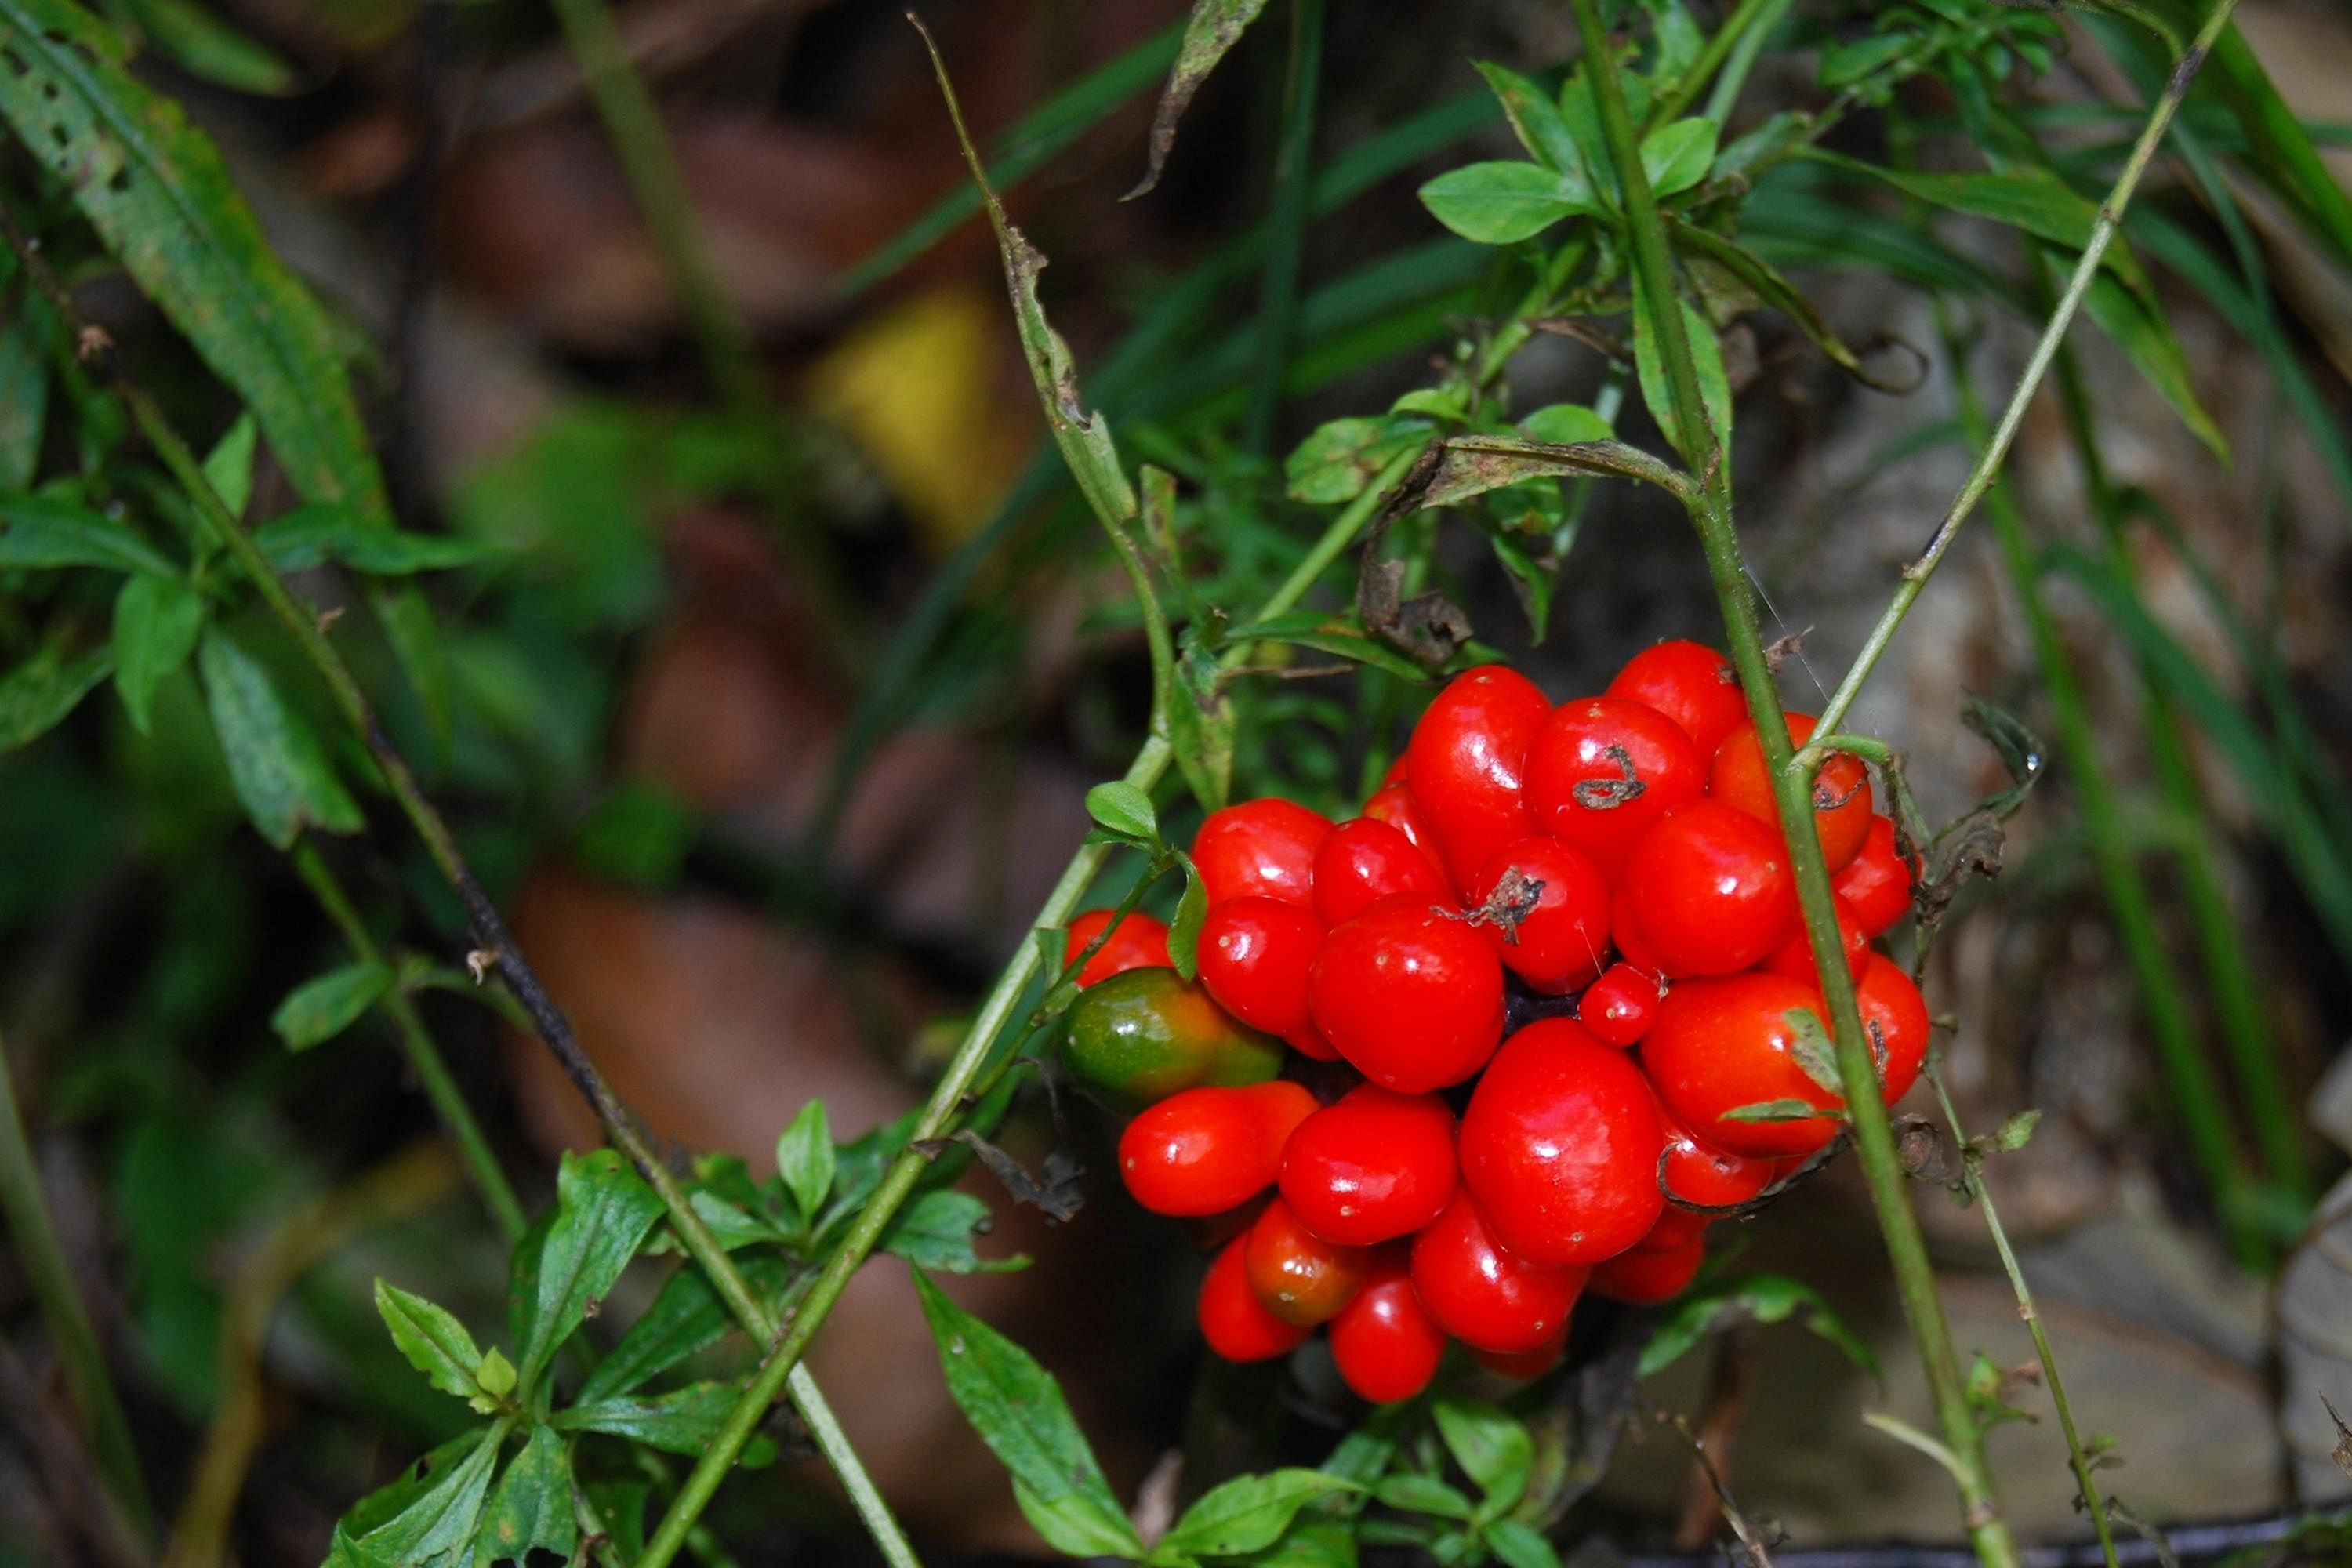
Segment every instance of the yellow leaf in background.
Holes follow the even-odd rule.
[[[808,407],[846,432],[919,527],[934,553],[943,553],[985,521],[1008,491],[1024,441],[1007,417],[996,372],[1003,353],[1002,298],[958,286],[912,296],[857,327],[813,365],[805,385]]]

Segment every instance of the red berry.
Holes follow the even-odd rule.
[[[1554,710],[1536,738],[1528,756],[1526,799],[1535,830],[1553,835],[1584,851],[1605,874],[1616,876],[1636,839],[1674,807],[1699,798],[1706,787],[1706,760],[1674,720],[1639,702],[1604,696],[1580,700]]]
[[[1604,1299],[1630,1304],[1655,1304],[1673,1299],[1687,1288],[1705,1260],[1704,1236],[1691,1237],[1677,1248],[1664,1250],[1632,1250],[1595,1268],[1590,1286],[1595,1294]]]
[[[1253,1027],[1284,1037],[1313,1056],[1323,1044],[1307,1017],[1308,974],[1325,935],[1322,924],[1311,911],[1280,900],[1247,896],[1213,905],[1202,926],[1198,951],[1199,980],[1225,1010]]]
[[[1408,1235],[1437,1217],[1455,1191],[1457,1173],[1453,1111],[1435,1094],[1406,1095],[1367,1083],[1309,1116],[1296,1128],[1283,1149],[1280,1185],[1284,1201],[1309,1230],[1331,1242],[1360,1247]]]
[[[1232,899],[1255,896],[1277,899],[1311,910],[1313,865],[1316,850],[1333,825],[1318,813],[1278,798],[1263,798],[1228,806],[1209,815],[1195,837],[1192,852],[1211,906]]]
[[[1076,983],[1081,989],[1131,969],[1171,966],[1167,946],[1168,927],[1155,918],[1140,912],[1129,912],[1076,976]],[[1083,912],[1072,921],[1066,939],[1063,962],[1066,967],[1109,923],[1115,912],[1108,909]]]
[[[1901,1099],[1918,1079],[1928,1047],[1932,1026],[1927,1008],[1920,991],[1900,966],[1881,955],[1872,954],[1857,985],[1857,1002],[1871,1044],[1885,1099],[1889,1105]]]
[[[1582,852],[1553,837],[1535,835],[1509,846],[1484,867],[1465,895],[1472,907],[1486,911],[1477,926],[1503,963],[1538,991],[1562,994],[1586,983],[1601,971],[1609,941],[1610,892],[1601,874]],[[1529,889],[1535,891],[1531,906],[1525,901]]]
[[[1654,973],[1644,973],[1629,963],[1618,963],[1612,965],[1582,993],[1578,1004],[1578,1019],[1589,1035],[1607,1046],[1624,1047],[1635,1044],[1650,1026],[1664,988]]]
[[[1776,1177],[1774,1160],[1736,1154],[1706,1142],[1669,1113],[1664,1116],[1666,1144],[1659,1179],[1669,1199],[1707,1209],[1727,1208],[1748,1203],[1761,1194]],[[1689,1211],[1670,1209],[1669,1214]]]
[[[1806,929],[1801,921],[1795,931],[1768,956],[1761,967],[1810,985],[1818,985],[1819,974]],[[1843,897],[1832,893],[1832,904],[1848,972],[1853,978],[1859,980],[1871,956],[1870,941],[1852,906]]]
[[[1231,1362],[1244,1363],[1269,1359],[1289,1353],[1313,1333],[1310,1327],[1285,1322],[1269,1312],[1258,1299],[1246,1278],[1245,1240],[1237,1239],[1225,1245],[1210,1267],[1198,1299],[1198,1319],[1204,1341],[1216,1354]]]
[[[1363,816],[1394,827],[1425,856],[1443,879],[1445,872],[1434,832],[1427,815],[1402,779],[1385,784],[1366,801]]]
[[[1749,718],[1744,696],[1731,666],[1720,652],[1696,642],[1675,640],[1657,643],[1632,658],[1608,686],[1606,695],[1641,702],[1664,713],[1684,730],[1702,759],[1710,756],[1724,736]]]
[[[1314,861],[1314,895],[1316,910],[1325,924],[1338,926],[1390,896],[1412,894],[1431,903],[1451,904],[1453,891],[1438,864],[1395,826],[1368,816],[1339,826],[1323,840]]]
[[[1406,1267],[1393,1259],[1381,1265],[1329,1325],[1330,1348],[1340,1376],[1359,1396],[1374,1403],[1390,1403],[1413,1397],[1428,1385],[1439,1364],[1447,1338],[1421,1305]]]
[[[1668,1206],[1655,1226],[1630,1250],[1636,1252],[1666,1252],[1677,1250],[1692,1240],[1702,1236],[1713,1220],[1708,1215]]]
[[[1405,1093],[1419,1093],[1454,1084],[1475,1074],[1493,1052],[1503,1025],[1504,994],[1501,964],[1478,931],[1460,919],[1433,912],[1424,900],[1408,895],[1387,900],[1330,931],[1314,963],[1309,987],[1310,1013],[1315,1025],[1342,1057],[1373,1081]]]
[[[1528,1352],[1500,1352],[1469,1346],[1471,1357],[1486,1370],[1502,1377],[1518,1381],[1527,1381],[1541,1376],[1557,1367],[1563,1359],[1567,1335],[1563,1330],[1548,1342]]]
[[[1531,831],[1521,789],[1528,747],[1550,713],[1550,704],[1532,683],[1502,665],[1476,668],[1454,679],[1437,697],[1417,724],[1407,752],[1412,795],[1434,829],[1442,857],[1456,888],[1465,887],[1493,854]]]
[[[1611,916],[1612,940],[1622,964],[1664,984],[1666,973],[1663,959],[1633,920],[1631,889],[1621,883],[1612,897]]]
[[[1473,1346],[1503,1352],[1530,1352],[1548,1342],[1563,1329],[1589,1272],[1586,1268],[1535,1263],[1510,1252],[1496,1237],[1467,1191],[1462,1189],[1436,1220],[1416,1236],[1412,1247],[1412,1276],[1419,1299],[1432,1319],[1447,1332]]]
[[[1822,1005],[1811,987],[1780,975],[1759,972],[1723,978],[1687,981],[1672,988],[1640,1050],[1643,1065],[1668,1110],[1701,1139],[1733,1152],[1755,1156],[1810,1153],[1834,1137],[1838,1123],[1827,1115],[1787,1121],[1727,1119],[1725,1112],[1789,1100],[1832,1111],[1842,1108],[1842,1098],[1810,1077],[1790,1053],[1799,1031],[1788,1015],[1801,1010],[1822,1017]]]
[[[1182,1091],[1143,1110],[1123,1131],[1118,1150],[1121,1175],[1137,1201],[1151,1212],[1172,1215],[1209,1215],[1237,1206],[1273,1184],[1280,1172],[1282,1148],[1293,1129],[1318,1108],[1312,1094],[1298,1084],[1279,1080],[1244,1087],[1206,1087]]]
[[[1833,888],[1852,907],[1867,937],[1876,939],[1911,911],[1912,904],[1912,869],[1897,851],[1894,824],[1885,816],[1873,816],[1861,850],[1833,879]]]
[[[1679,809],[1639,840],[1630,855],[1622,888],[1633,933],[1669,976],[1728,974],[1751,967],[1778,946],[1796,919],[1798,906],[1782,842],[1776,828],[1720,802],[1704,799]],[[1626,947],[1626,921],[1616,927],[1621,950]]]
[[[1862,847],[1873,819],[1872,791],[1866,765],[1852,753],[1836,752],[1816,772],[1811,791],[1822,853],[1827,868],[1834,874],[1851,862]],[[1751,724],[1732,731],[1716,751],[1706,785],[1710,797],[1739,809],[1779,831],[1780,820],[1769,772],[1756,728]],[[1811,737],[1816,722],[1811,716],[1792,712],[1786,715],[1790,741],[1800,747]]]
[[[1464,1115],[1459,1142],[1462,1177],[1496,1235],[1511,1250],[1532,1262],[1589,1266],[1633,1246],[1656,1223],[1664,1203],[1657,1177],[1665,1135],[1652,1089],[1624,1051],[1603,1046],[1570,1020],[1551,1019],[1527,1025],[1498,1050],[1481,1078]]]
[[[1278,1196],[1270,1201],[1246,1234],[1246,1266],[1250,1283],[1267,1310],[1285,1321],[1313,1326],[1331,1320],[1349,1303],[1361,1285],[1372,1258],[1368,1248],[1338,1246],[1310,1233]]]

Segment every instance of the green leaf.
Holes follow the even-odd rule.
[[[1853,378],[1883,390],[1893,390],[1867,373],[1859,356],[1839,335],[1810,300],[1782,274],[1742,246],[1696,225],[1669,220],[1672,241],[1685,253],[1720,266],[1748,289],[1764,304],[1785,314],[1825,356]]]
[[[1038,279],[1047,261],[1009,221],[988,180],[968,134],[944,65],[927,31],[922,34],[971,175],[980,190],[997,242],[1014,310],[1016,328],[1050,430],[1079,489],[1098,519],[1110,524],[1136,515],[1138,501],[1118,459],[1109,426],[1099,412],[1086,410],[1078,394],[1075,366],[1066,344],[1047,321],[1038,295]],[[1184,76],[1204,14],[1220,13],[1229,19],[1235,37],[1265,0],[1199,0],[1171,80],[1171,90]],[[1221,44],[1194,68],[1203,74],[1223,48]],[[1172,138],[1173,119],[1163,98],[1162,112]]]
[[[656,1376],[719,1342],[736,1327],[732,1313],[698,1266],[688,1264],[674,1272],[651,1304],[581,1384],[578,1402],[592,1405],[632,1391]],[[772,1254],[753,1254],[731,1259],[761,1300],[772,1304],[781,1300],[793,1272],[783,1259]]]
[[[393,1481],[362,1498],[348,1510],[337,1527],[354,1538],[363,1536],[399,1515],[436,1486],[450,1469],[462,1462],[480,1441],[484,1428],[475,1427],[440,1445],[409,1464]]]
[[[108,649],[96,650],[68,663],[61,663],[55,646],[44,648],[0,679],[0,754],[29,743],[67,718],[88,692],[106,679],[113,666],[113,654]]]
[[[38,494],[0,497],[0,568],[47,569],[89,566],[116,571],[178,575],[181,569],[130,526],[79,503]]]
[[[257,428],[250,412],[242,413],[200,465],[209,486],[233,518],[242,518],[249,504],[253,485]]]
[[[826,1109],[821,1100],[811,1100],[778,1140],[775,1152],[777,1173],[792,1195],[804,1227],[812,1224],[832,1186],[835,1169],[835,1157]]]
[[[28,489],[37,475],[49,405],[51,369],[46,343],[50,319],[45,310],[21,299],[0,323],[0,494],[14,494]]]
[[[1213,1488],[1195,1501],[1163,1536],[1158,1550],[1192,1557],[1233,1557],[1255,1552],[1279,1540],[1301,1508],[1322,1497],[1359,1488],[1321,1471],[1295,1468],[1235,1478]]]
[[[352,1560],[364,1568],[428,1568],[446,1563],[452,1565],[475,1537],[509,1422],[501,1421],[481,1430],[478,1444],[463,1461],[442,1471],[439,1479],[400,1513],[350,1543]]]
[[[1604,440],[1558,446],[1505,437],[1467,436],[1448,438],[1439,462],[1428,468],[1416,493],[1399,495],[1399,503],[1423,509],[1454,505],[1492,490],[1538,477],[1593,477],[1639,479],[1657,486],[1679,499],[1691,493],[1689,479],[1667,463],[1622,442]]]
[[[214,626],[204,630],[198,646],[198,667],[212,720],[236,792],[257,829],[272,846],[287,849],[306,825],[334,832],[354,832],[364,825],[359,807],[336,777],[319,742],[306,721],[285,702],[268,669],[225,630]]]
[[[2228,462],[2230,454],[2226,438],[2198,398],[2189,376],[2186,356],[2160,307],[2131,289],[2103,269],[2093,280],[2083,300],[2083,310],[2126,353],[2147,380],[2168,401],[2189,430],[2219,458]]]
[[[1476,61],[1475,66],[1502,108],[1510,125],[1529,155],[1553,170],[1589,184],[1584,160],[1549,93],[1523,76],[1491,62]]]
[[[476,1374],[476,1381],[485,1393],[499,1398],[510,1394],[518,1385],[518,1374],[511,1363],[496,1346],[484,1352]]]
[[[974,1235],[986,1233],[992,1226],[992,1215],[986,1202],[969,1193],[941,1189],[924,1193],[898,1215],[883,1237],[880,1247],[922,1268],[958,1273],[1015,1271],[1027,1266],[1027,1258],[982,1258],[974,1251]]]
[[[179,105],[139,82],[122,67],[121,43],[110,28],[70,0],[0,0],[0,40],[12,53],[12,68],[0,73],[0,110],[27,147],[38,150],[110,252],[254,413],[280,467],[306,499],[345,500],[376,515],[386,511],[382,479],[345,373],[338,331],[323,308],[272,252],[210,138],[189,124]]]
[[[688,1205],[704,1224],[723,1250],[730,1251],[748,1247],[786,1243],[792,1238],[785,1230],[739,1204],[725,1199],[709,1191],[694,1191],[688,1194]],[[666,1240],[656,1250],[669,1250],[669,1244]]]
[[[219,19],[197,0],[119,0],[156,47],[193,76],[236,91],[278,97],[293,91],[297,83],[292,68],[270,49]]]
[[[716,1436],[740,1394],[740,1388],[731,1384],[706,1380],[651,1397],[616,1396],[575,1405],[553,1414],[551,1424],[565,1430],[596,1431],[624,1437],[669,1452],[698,1456]]]
[[[1591,407],[1581,405],[1563,403],[1538,407],[1518,421],[1518,430],[1530,440],[1553,445],[1572,445],[1612,440],[1614,434],[1610,423]]]
[[[1358,1568],[1359,1560],[1356,1535],[1349,1521],[1317,1511],[1300,1513],[1274,1545],[1250,1556],[1251,1568]]]
[[[1154,808],[1148,795],[1133,784],[1121,781],[1110,781],[1092,786],[1086,795],[1086,805],[1091,818],[1108,831],[1134,840],[1156,844],[1160,831]]]
[[[379,1277],[375,1283],[375,1305],[396,1347],[415,1369],[424,1374],[435,1388],[458,1398],[470,1400],[480,1391],[476,1376],[483,1356],[468,1331],[451,1313],[428,1300],[396,1288]]]
[[[302,1051],[327,1040],[344,1031],[391,989],[395,977],[391,966],[379,963],[352,963],[314,977],[288,994],[271,1016],[271,1026],[290,1051]]]
[[[475,1568],[489,1568],[496,1563],[509,1562],[521,1567],[533,1551],[543,1551],[568,1562],[577,1540],[570,1461],[564,1443],[550,1426],[534,1426],[526,1444],[499,1481],[480,1526],[474,1560]]]
[[[282,573],[307,570],[333,560],[362,573],[377,575],[399,575],[471,565],[499,552],[495,546],[485,541],[400,531],[372,521],[343,504],[323,503],[299,507],[255,529],[252,539],[275,569]]]
[[[1383,1478],[1374,1489],[1376,1499],[1384,1506],[1402,1511],[1465,1521],[1472,1517],[1474,1510],[1471,1501],[1461,1490],[1433,1477],[1406,1471]]]
[[[1657,197],[1664,199],[1696,185],[1706,178],[1717,155],[1718,128],[1712,120],[1691,116],[1657,128],[1643,138],[1639,151],[1643,170]]]
[[[1188,857],[1184,859],[1185,885],[1171,923],[1168,945],[1171,964],[1181,978],[1190,984],[1197,973],[1199,940],[1208,909],[1205,886],[1195,866]]]
[[[1431,1413],[1446,1447],[1464,1471],[1485,1493],[1489,1512],[1500,1512],[1510,1509],[1524,1493],[1535,1456],[1533,1440],[1524,1425],[1506,1412],[1490,1405],[1469,1401],[1447,1399],[1435,1402]]]
[[[1698,462],[1706,446],[1694,431],[1686,440],[1675,410],[1671,384],[1650,302],[1637,276],[1633,284],[1633,333],[1637,375],[1645,403],[1670,441],[1689,461]],[[1706,416],[1725,453],[1728,454],[1732,427],[1732,397],[1714,329],[1700,311],[1677,294],[1674,304],[1680,308]]]
[[[1435,177],[1419,188],[1422,204],[1447,228],[1463,238],[1485,245],[1502,245],[1529,238],[1570,215],[1596,210],[1591,188],[1559,171],[1519,160],[1472,163]]]
[[[188,663],[209,612],[204,596],[181,577],[139,574],[128,578],[115,599],[112,637],[116,691],[134,728],[142,735],[149,733],[153,696],[163,682]]]
[[[1809,1007],[1789,1009],[1782,1016],[1791,1033],[1789,1056],[1813,1083],[1832,1095],[1843,1095],[1843,1083],[1837,1067],[1832,1038],[1820,1017]],[[1809,1115],[1819,1113],[1808,1106]]]
[[[1202,82],[1264,9],[1267,0],[1193,0],[1176,58],[1156,110],[1150,136],[1147,169],[1140,182],[1121,199],[1131,200],[1150,192],[1157,184],[1172,148],[1179,121]]]
[[[1802,1100],[1794,1098],[1781,1098],[1748,1103],[1720,1112],[1720,1119],[1749,1123],[1775,1123],[1810,1121],[1829,1114],[1821,1108]]]
[[[1327,422],[1309,434],[1289,455],[1285,463],[1286,489],[1291,499],[1314,505],[1340,504],[1356,499],[1396,458],[1424,447],[1434,432],[1426,419],[1393,416],[1349,417]]]
[[[1497,1520],[1485,1526],[1482,1533],[1487,1546],[1506,1568],[1559,1568],[1560,1561],[1556,1551],[1544,1536],[1529,1526],[1513,1520]]]
[[[1074,1556],[1112,1555],[1132,1559],[1145,1555],[1142,1544],[1110,1489],[1055,1381],[1021,1347],[956,1306],[919,1271],[913,1279],[938,1347],[949,1390],[976,1431],[1012,1475],[1018,1506],[1050,1546]]]
[[[557,1348],[584,1319],[590,1304],[606,1296],[664,1209],[660,1199],[615,1151],[604,1148],[583,1155],[565,1152],[559,1173],[557,1210],[538,1257],[534,1299],[519,1345],[519,1365],[525,1386],[533,1386]]]
[[[1854,1364],[1876,1379],[1880,1374],[1875,1356],[1808,1286],[1780,1275],[1752,1275],[1704,1287],[1683,1299],[1653,1334],[1639,1360],[1637,1374],[1645,1379],[1672,1363],[1710,1334],[1742,1322],[1776,1323],[1796,1319],[1842,1350]]]
[[[2028,1109],[2007,1117],[1991,1136],[1992,1145],[2001,1151],[2013,1152],[2024,1147],[2031,1139],[2043,1114],[2039,1109]]]
[[[2032,787],[2046,773],[2049,752],[2041,739],[2022,720],[1971,690],[1963,690],[1962,722],[1993,749],[2010,776],[2011,786],[1982,800],[1979,807],[2003,820],[2014,814]]]
[[[1832,42],[1821,50],[1817,72],[1817,85],[1831,91],[1854,84],[1917,47],[1917,36],[1906,30],[1869,35],[1844,42]]]

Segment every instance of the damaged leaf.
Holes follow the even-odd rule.
[[[1140,182],[1121,199],[1133,200],[1155,189],[1173,146],[1178,122],[1203,80],[1264,9],[1267,0],[1195,0],[1172,68],[1157,109],[1150,132],[1146,172]]]

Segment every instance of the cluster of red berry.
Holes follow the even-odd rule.
[[[1339,1373],[1375,1402],[1409,1397],[1429,1382],[1449,1335],[1501,1372],[1529,1376],[1557,1361],[1579,1293],[1650,1303],[1678,1294],[1700,1268],[1709,1215],[1747,1203],[1832,1141],[1842,1101],[1822,1062],[1822,1008],[1758,735],[1722,655],[1692,642],[1662,642],[1633,658],[1602,695],[1553,706],[1530,681],[1501,666],[1472,669],[1444,689],[1361,816],[1341,825],[1281,799],[1255,800],[1211,815],[1192,849],[1209,903],[1197,953],[1201,984],[1226,1014],[1315,1059],[1343,1060],[1365,1079],[1326,1105],[1297,1081],[1206,1082],[1150,1103],[1124,1130],[1118,1154],[1124,1182],[1145,1208],[1176,1216],[1225,1215],[1265,1201],[1213,1261],[1200,1299],[1200,1326],[1213,1349],[1235,1361],[1285,1354],[1327,1322]],[[1849,963],[1888,1100],[1912,1086],[1928,1045],[1929,1017],[1916,985],[1870,944],[1909,909],[1912,880],[1861,762],[1842,752],[1820,770],[1813,799]],[[1164,926],[1130,915],[1082,979],[1167,962]],[[1071,932],[1073,954],[1103,928],[1099,913]],[[1791,715],[1790,740],[1804,742],[1812,721]],[[1507,1016],[1536,1016],[1507,1037]]]

